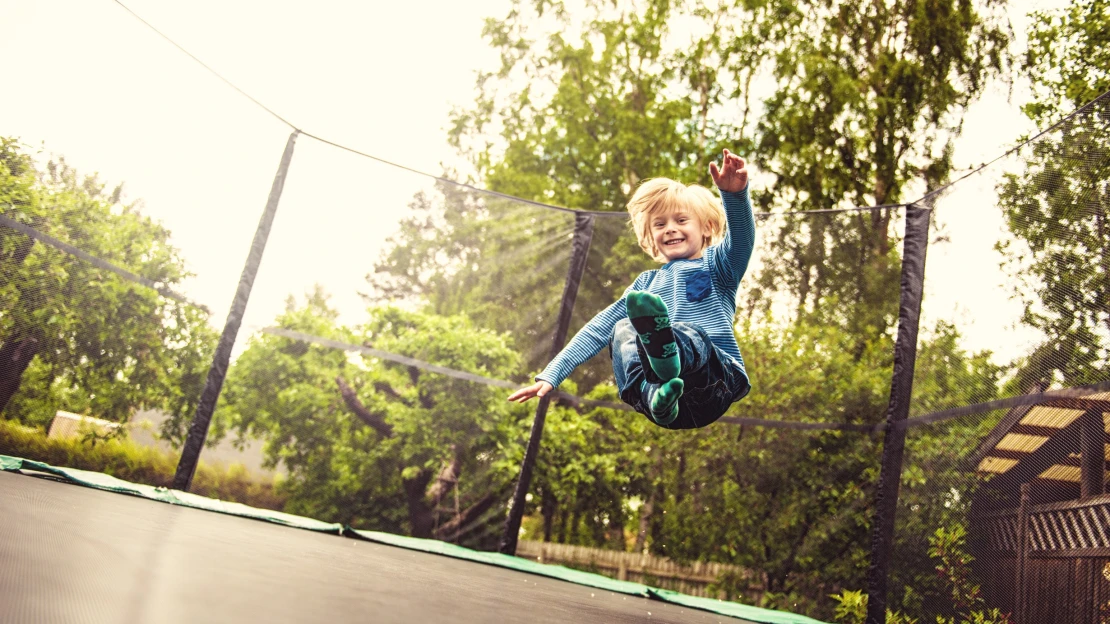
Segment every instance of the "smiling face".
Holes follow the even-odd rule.
[[[650,224],[651,233],[655,248],[668,262],[681,259],[697,259],[701,257],[706,241],[712,234],[694,212],[679,209],[652,217]]]
[[[719,241],[725,233],[726,217],[721,203],[711,191],[698,185],[688,185],[666,178],[656,178],[643,181],[627,205],[631,223],[640,247],[656,261],[666,263],[676,260],[701,258],[706,247]]]

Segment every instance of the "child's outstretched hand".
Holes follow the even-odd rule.
[[[519,403],[523,403],[534,397],[542,397],[552,390],[553,386],[549,383],[545,381],[539,381],[532,385],[521,389],[508,397],[508,400]]]
[[[722,167],[718,169],[716,162],[710,162],[709,171],[715,183],[720,190],[731,192],[739,192],[746,188],[748,183],[748,173],[744,159],[723,149]]]

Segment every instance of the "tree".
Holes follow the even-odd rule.
[[[1000,70],[1007,41],[1001,3],[956,1],[872,3],[845,0],[784,4],[780,13],[785,22],[774,63],[776,90],[766,101],[766,112],[759,120],[757,151],[761,165],[774,172],[775,180],[764,201],[797,211],[894,204],[907,200],[906,191],[916,186],[935,187],[951,170],[952,140],[959,132],[963,111],[982,91],[988,78]],[[778,235],[778,253],[771,257],[772,269],[762,274],[761,287],[773,289],[782,283],[796,297],[799,312],[843,327],[864,337],[892,327],[896,318],[899,259],[891,226],[894,210],[874,210],[836,215],[815,215],[786,221]]]
[[[175,415],[193,412],[215,340],[205,311],[163,296],[147,287],[127,280],[8,228],[0,228],[0,260],[3,264],[0,298],[5,313],[0,318],[0,407],[8,417],[45,425],[59,408],[125,423],[137,408],[158,408]],[[172,289],[187,276],[180,253],[169,244],[170,231],[141,214],[138,204],[122,204],[122,186],[109,191],[93,176],[81,178],[64,160],[51,161],[41,175],[13,139],[0,140],[0,210],[5,216],[72,245],[92,255]]]
[[[1022,322],[1044,332],[1045,339],[1027,359],[1011,390],[1025,393],[1034,382],[1045,380],[1071,386],[1104,380],[1110,371],[1110,160],[1110,107],[1105,96],[1024,149],[1020,173],[1007,174],[999,187],[999,200],[1009,227],[1018,240],[999,244],[1014,274],[1027,276],[1016,284],[1015,293],[1025,305]],[[1034,100],[1023,111],[1043,129],[1110,90],[1110,4],[1104,0],[1079,0],[1061,12],[1036,12],[1030,34],[1030,46],[1023,63],[1033,85]]]
[[[483,545],[496,537],[496,514],[487,513],[505,501],[511,476],[498,471],[498,460],[515,441],[521,411],[512,409],[496,389],[383,361],[356,359],[337,349],[313,345],[270,334],[256,335],[230,370],[222,403],[216,413],[217,432],[232,431],[266,440],[267,461],[288,467],[289,511],[356,526]],[[499,377],[512,370],[518,359],[497,333],[476,329],[465,318],[436,316],[388,307],[371,308],[369,322],[354,329],[337,325],[337,313],[327,305],[326,295],[317,290],[301,306],[291,299],[277,326],[355,344],[371,344],[376,348],[476,374]],[[445,512],[450,495],[458,495],[459,508]]]

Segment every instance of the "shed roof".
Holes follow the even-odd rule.
[[[1081,472],[1077,445],[1065,444],[1061,450],[1044,446],[1051,441],[1076,428],[1070,426],[1084,413],[1091,410],[1101,411],[1107,438],[1104,442],[1104,456],[1110,461],[1110,392],[1097,392],[1078,398],[1048,398],[1037,404],[1013,408],[1006,416],[984,439],[971,457],[971,462],[980,473],[1001,475],[1009,473],[1022,464],[1036,464],[1035,478],[1079,484]]]

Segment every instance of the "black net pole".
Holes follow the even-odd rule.
[[[222,333],[216,348],[215,353],[195,415],[190,427],[174,477],[173,488],[184,491],[189,490],[208,431],[212,416],[226,375],[231,354],[268,238],[283,188],[299,130],[295,130],[288,138],[264,211],[258,226]]]
[[[594,229],[594,215],[576,214],[572,254],[564,289],[551,351],[552,360],[561,350],[566,342],[572,313],[585,267]],[[528,491],[542,436],[546,415],[551,398],[550,393],[539,401],[525,454],[509,511],[499,549],[501,553],[515,555]]]
[[[906,228],[902,262],[898,329],[895,346],[891,391],[887,413],[881,468],[875,501],[875,513],[872,531],[868,586],[867,624],[885,624],[889,570],[892,557],[894,526],[902,465],[915,364],[920,312],[931,210],[910,205],[906,210]]]

